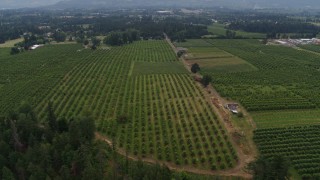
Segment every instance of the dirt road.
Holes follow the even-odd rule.
[[[128,155],[124,149],[121,149],[117,148],[116,151],[121,155],[128,158],[129,159],[134,161],[138,161],[140,160],[144,162],[144,163],[153,164],[161,164],[167,166],[170,170],[180,172],[186,172],[203,175],[210,175],[221,176],[236,177],[240,177],[248,179],[252,178],[251,177],[251,175],[246,173],[239,174],[238,171],[238,166],[232,169],[227,170],[223,171],[214,171],[198,169],[191,166],[179,166],[172,163],[170,163],[163,161],[159,161],[152,158],[139,158],[135,156],[131,155]],[[95,135],[96,135],[96,139],[103,141],[112,147],[113,144],[111,140],[107,137],[97,132]]]
[[[146,163],[153,164],[163,164],[167,166],[171,170],[181,172],[186,172],[203,175],[224,176],[228,176],[241,177],[247,179],[252,179],[252,175],[245,171],[246,165],[254,160],[256,155],[255,150],[249,151],[253,153],[245,153],[242,147],[237,144],[231,136],[236,130],[234,126],[230,120],[230,113],[223,108],[223,103],[224,105],[228,101],[221,97],[217,91],[210,85],[204,89],[200,83],[196,83],[204,91],[206,99],[212,106],[212,108],[221,122],[225,125],[225,127],[229,134],[231,142],[236,150],[239,159],[238,163],[234,168],[221,171],[222,170],[216,171],[198,169],[194,167],[190,166],[179,166],[175,164],[163,161],[159,161],[152,158],[141,158],[132,155],[128,155],[124,149],[119,148],[117,151],[120,155],[126,156],[130,159],[134,161],[140,160]],[[99,133],[96,133],[96,139],[106,142],[109,146],[113,145],[112,141],[107,137]],[[178,51],[169,38],[165,34],[166,40],[177,54]],[[180,58],[186,68],[190,73],[190,65],[182,58]],[[213,103],[213,99],[217,100],[216,104]],[[251,121],[253,122],[252,120],[248,119],[249,123]]]
[[[224,171],[224,172],[243,177],[250,177],[252,176],[245,171],[245,167],[251,162],[255,160],[256,154],[256,150],[253,146],[255,145],[248,145],[248,147],[252,149],[249,150],[250,153],[245,152],[244,148],[239,146],[234,140],[231,136],[238,130],[234,127],[234,126],[231,120],[231,116],[230,112],[225,109],[224,106],[225,104],[231,102],[220,96],[220,95],[213,87],[211,84],[206,88],[202,88],[204,87],[199,83],[197,83],[198,87],[204,90],[205,95],[206,99],[212,106],[212,108],[217,115],[221,122],[223,122],[227,131],[228,131],[230,138],[235,149],[237,150],[239,161],[236,167],[232,169]],[[242,112],[243,112],[248,122],[252,127],[252,130],[256,128],[256,126],[254,122],[247,112],[246,112],[244,108],[242,108]],[[189,72],[191,72],[190,69],[191,65],[182,57],[180,59]],[[176,53],[178,51],[177,49],[171,41],[166,35],[166,41],[167,41]],[[252,142],[250,142],[250,144],[255,144]],[[198,76],[202,76],[199,73]]]

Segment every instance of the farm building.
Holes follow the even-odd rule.
[[[225,107],[227,109],[233,113],[236,114],[238,114],[238,109],[239,105],[235,103],[228,103],[230,104],[226,104]]]

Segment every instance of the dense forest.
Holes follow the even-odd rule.
[[[67,179],[102,179],[104,176],[104,167],[106,166],[107,154],[102,144],[94,141],[94,137],[95,127],[93,118],[88,114],[72,119],[59,118],[55,117],[53,108],[49,103],[48,108],[48,115],[46,119],[38,120],[30,105],[23,103],[17,111],[10,113],[8,117],[0,119],[0,166],[2,179],[46,179],[50,178]]]

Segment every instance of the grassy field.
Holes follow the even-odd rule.
[[[320,112],[319,108],[314,110],[297,110],[277,111],[273,111],[255,112],[251,113],[252,118],[253,118],[256,123],[258,128],[266,128],[283,127],[296,126],[303,125],[320,124]]]
[[[223,24],[215,23],[214,24],[208,27],[208,31],[212,33],[217,36],[225,36],[226,34],[226,30],[224,25]],[[266,37],[266,35],[261,33],[255,33],[240,31],[234,31],[236,32],[236,36],[240,36],[244,38],[245,38],[262,39]]]
[[[233,55],[226,52],[218,48],[212,47],[191,47],[193,48],[188,48],[188,53],[185,57],[187,58],[185,59],[196,59],[213,58],[224,58],[233,57]]]
[[[0,53],[5,57],[0,59],[0,83],[2,87],[0,91],[0,116],[5,114],[10,110],[16,107],[23,101],[30,102],[41,119],[45,119],[47,102],[52,101],[57,116],[69,118],[77,116],[83,112],[90,111],[94,116],[99,131],[110,137],[115,134],[115,141],[118,147],[125,149],[131,154],[140,157],[149,157],[157,160],[206,169],[219,170],[234,167],[237,163],[238,158],[222,122],[218,120],[209,103],[205,100],[204,93],[194,82],[174,53],[170,46],[164,41],[140,41],[132,44],[119,47],[112,47],[108,50],[99,49],[94,51],[89,49],[82,49],[81,45],[49,45],[34,51],[26,52],[14,56],[4,53],[9,49],[0,49]],[[119,117],[123,117],[122,121],[118,121]]]
[[[201,72],[205,73],[220,72],[233,72],[252,71],[257,70],[255,67],[243,60],[227,52],[215,47],[193,47],[188,49],[188,52],[185,56],[185,58],[189,64],[191,64],[198,63],[201,68]]]
[[[18,39],[6,41],[4,44],[0,44],[0,48],[7,48],[15,46],[13,45],[15,44],[23,41],[23,38],[20,38]]]

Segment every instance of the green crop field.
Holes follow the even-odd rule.
[[[0,83],[2,87],[0,90],[0,115],[4,115],[19,105],[23,100],[35,103],[36,104],[43,99],[50,90],[59,83],[68,71],[77,64],[81,63],[92,55],[92,51],[83,51],[80,53],[76,51],[82,46],[78,45],[62,45],[56,46],[52,45],[37,49],[38,50],[23,53],[13,56],[10,55],[10,50],[6,48],[1,48],[0,51],[1,56],[0,61]]]
[[[133,75],[152,74],[184,74],[188,73],[186,69],[183,66],[181,62],[173,61],[175,62],[132,62],[131,69],[132,67],[132,72],[129,72],[129,75]]]
[[[178,165],[188,165],[199,168],[216,170],[227,169],[235,166],[238,160],[237,153],[233,148],[223,124],[218,119],[209,103],[205,99],[203,90],[196,85],[191,77],[184,68],[169,45],[164,41],[141,41],[128,45],[106,49],[102,48],[94,51],[89,49],[82,49],[81,45],[49,45],[30,52],[26,52],[13,56],[9,55],[9,49],[0,49],[0,53],[4,58],[0,58],[0,97],[1,115],[5,115],[9,110],[15,108],[23,101],[28,101],[34,106],[40,120],[45,118],[47,102],[52,101],[57,116],[69,118],[88,111],[93,114],[99,131],[111,138],[115,135],[114,139],[118,147],[127,150],[129,154],[139,157],[148,157],[165,162],[171,162]],[[125,121],[118,121],[119,117],[125,117]]]
[[[299,47],[309,51],[305,51],[293,48],[278,46],[268,46],[264,45],[258,40],[205,40],[213,46],[193,48],[189,43],[189,53],[186,57],[188,63],[192,63],[197,62],[203,71],[212,75],[213,85],[222,96],[238,101],[249,111],[250,115],[257,125],[257,129],[254,134],[254,140],[256,143],[260,154],[267,157],[281,156],[289,159],[293,173],[306,179],[316,179],[320,177],[319,160],[320,153],[319,148],[320,141],[319,136],[320,111],[320,76],[319,72],[320,66],[320,55],[313,52],[320,52],[318,46],[311,45]],[[224,66],[224,63],[228,64],[227,57],[218,58],[223,51],[229,54],[229,58],[236,57],[255,68],[255,71],[230,71],[231,66]],[[237,61],[228,60],[230,64],[235,64]],[[192,49],[196,55],[192,61]]]
[[[233,55],[226,52],[220,49],[212,47],[191,47],[193,48],[188,48],[188,53],[186,57],[186,59],[196,59],[213,58],[224,58],[233,57]]]
[[[225,36],[226,34],[226,30],[224,25],[223,24],[215,23],[214,24],[208,27],[208,31],[214,34],[214,35],[221,36]],[[255,33],[240,31],[235,31],[237,36],[241,36],[245,38],[261,39],[266,38],[266,35],[262,33]]]
[[[259,149],[261,154],[267,157],[281,156],[289,158],[292,165],[304,179],[320,179],[320,169],[319,165],[320,161],[320,126],[305,126],[303,127],[296,127],[267,129],[257,130],[255,133],[254,139]]]
[[[282,127],[297,126],[301,125],[320,124],[320,110],[316,109],[314,110],[292,110],[272,111],[252,112],[251,115],[254,120],[256,123],[258,128],[265,128]]]
[[[320,64],[320,56],[304,51],[300,51],[292,48],[279,46],[268,46],[262,45],[258,40],[208,40],[216,47],[218,47],[248,62],[256,67],[257,71],[231,73],[213,73],[215,81],[214,85],[223,96],[230,97],[240,102],[250,111],[269,110],[298,109],[311,109],[319,107],[319,95],[318,86],[320,86],[318,79],[320,75],[318,71]]]
[[[299,46],[300,48],[311,51],[318,53],[320,53],[320,46],[318,45],[303,45]]]
[[[201,68],[201,72],[205,73],[220,72],[233,72],[252,71],[257,70],[254,66],[243,60],[237,57],[218,48],[214,47],[197,47],[195,48],[190,48],[189,47],[188,52],[185,56],[185,58],[189,64],[191,64],[198,63]]]

